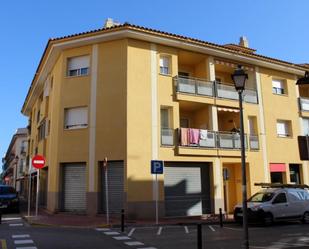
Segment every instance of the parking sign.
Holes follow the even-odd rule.
[[[162,160],[151,160],[151,174],[163,174],[163,165],[164,165]]]

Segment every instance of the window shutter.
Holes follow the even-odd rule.
[[[79,108],[74,108],[66,109],[65,114],[65,128],[69,128],[68,129],[84,127],[88,125],[88,111],[87,107],[81,107]]]
[[[280,80],[272,80],[272,86],[276,88],[283,88],[283,82]]]
[[[90,63],[90,59],[89,56],[81,56],[77,57],[73,57],[68,59],[68,70],[74,70],[84,68],[89,68]]]

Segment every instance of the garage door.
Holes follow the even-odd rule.
[[[116,161],[112,162],[108,162],[107,171],[108,192],[108,196],[109,212],[112,213],[120,213],[123,208],[124,196],[124,165],[123,161]],[[106,212],[106,193],[105,188],[106,190],[105,177],[105,172],[102,168],[102,177],[101,175],[102,183],[101,189],[102,197],[102,208],[103,212]]]
[[[63,184],[64,190],[63,188],[64,200],[64,210],[71,212],[84,212],[86,209],[86,169],[85,164],[67,164],[63,166],[63,180],[64,180]]]
[[[209,171],[209,166],[207,165],[184,163],[165,163],[164,178],[165,202],[165,216],[190,216],[201,215],[210,212],[210,194]]]

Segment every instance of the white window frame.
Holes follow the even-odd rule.
[[[64,113],[64,129],[67,130],[79,129],[83,129],[88,127],[88,107],[84,106],[80,107],[65,108]],[[76,120],[74,121],[69,121],[69,115],[68,117],[70,110],[71,112],[71,119]],[[79,111],[79,115],[78,113]]]
[[[290,122],[285,120],[277,120],[276,126],[277,130],[277,136],[280,137],[291,137],[290,130],[291,132],[290,126]]]
[[[88,55],[85,55],[81,56],[71,57],[67,59],[67,77],[72,77],[85,76],[89,75],[90,60],[90,56]],[[76,60],[76,62],[72,62],[75,60]],[[81,61],[78,61],[79,60]]]
[[[287,94],[284,80],[278,79],[272,79],[272,90],[273,94],[284,95],[286,95]]]
[[[160,74],[165,75],[171,75],[171,57],[167,55],[161,55],[159,60],[160,66]]]

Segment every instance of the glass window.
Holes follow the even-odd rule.
[[[280,137],[286,137],[290,136],[289,132],[289,128],[288,121],[277,121],[277,135]]]
[[[265,202],[269,201],[273,198],[274,194],[270,192],[259,192],[257,193],[250,198],[249,199],[248,201],[251,202]]]
[[[160,73],[165,75],[169,75],[170,73],[170,58],[166,56],[162,56],[161,58],[160,56]]]
[[[273,204],[286,203],[287,201],[286,194],[284,193],[279,193],[275,198],[273,202]]]
[[[88,75],[89,71],[90,60],[89,56],[80,56],[78,57],[73,57],[68,59],[68,70],[67,75],[70,76],[77,76]]]
[[[309,119],[304,118],[302,119],[303,125],[303,135],[309,135]]]
[[[272,82],[272,92],[275,94],[285,94],[284,83],[282,80],[277,80],[273,79]]]
[[[84,128],[88,126],[88,111],[87,107],[79,107],[75,108],[71,108],[65,109],[65,125],[64,123],[65,129],[71,129]]]
[[[161,109],[161,128],[169,128],[169,112],[168,108],[165,108]]]

